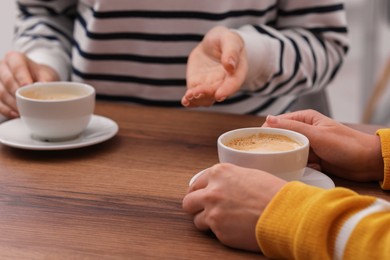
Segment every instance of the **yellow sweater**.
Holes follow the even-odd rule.
[[[278,193],[268,206],[258,221],[256,228],[256,235],[260,248],[267,257],[279,259],[302,259],[306,260],[315,259],[390,259],[390,202],[370,196],[363,196],[344,188],[336,188],[329,190],[314,187],[298,182],[290,182]],[[382,189],[390,189],[390,129],[382,129],[377,132],[381,139],[384,162],[384,180],[381,184]]]

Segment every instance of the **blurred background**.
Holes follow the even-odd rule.
[[[362,122],[366,113],[366,122],[378,124],[390,125],[390,0],[345,0],[349,27],[350,49],[345,62],[340,72],[332,83],[328,89],[329,98],[333,117],[341,121],[355,123]],[[367,106],[371,103],[373,113],[367,113]],[[374,102],[369,102],[374,98]],[[375,96],[373,92],[377,92]]]
[[[328,88],[328,94],[331,107],[332,116],[337,120],[348,123],[362,123],[365,116],[364,122],[368,122],[376,124],[390,125],[390,7],[389,0],[345,0],[351,45],[347,58],[340,72]],[[15,0],[2,0],[0,3],[0,30],[2,33],[0,44],[0,58],[11,48],[15,11]],[[374,113],[368,113],[367,107],[370,103],[370,110]],[[387,70],[385,66],[389,66]]]

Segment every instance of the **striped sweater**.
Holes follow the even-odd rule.
[[[96,88],[98,97],[132,102],[145,105],[173,107],[181,107],[180,101],[186,89],[186,64],[189,53],[199,43],[206,32],[215,26],[222,25],[235,30],[243,37],[248,54],[249,70],[246,80],[240,91],[228,99],[209,108],[200,109],[242,114],[278,114],[284,112],[300,94],[315,92],[321,90],[334,78],[342,63],[348,47],[345,11],[341,1],[331,0],[312,1],[298,0],[287,1],[265,0],[260,1],[250,0],[199,0],[195,1],[163,0],[18,0],[18,16],[15,33],[15,49],[24,52],[35,61],[51,66],[59,73],[61,80],[71,80],[84,82],[92,85]]]
[[[353,260],[380,259],[390,259],[390,202],[370,196],[359,195],[352,191],[344,188],[338,188],[327,190],[309,186],[299,182],[291,182],[284,187],[273,199],[261,216],[256,226],[256,235],[260,246],[265,255],[273,259],[349,259]],[[390,129],[382,129],[377,132],[381,139],[382,151],[384,162],[384,181],[380,183],[382,188],[390,191]]]

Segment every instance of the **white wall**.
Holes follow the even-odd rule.
[[[390,50],[389,46],[390,38],[390,30],[389,25],[390,21],[386,17],[386,4],[384,0],[365,1],[363,0],[350,0],[346,2],[347,17],[349,30],[350,46],[349,52],[342,68],[335,80],[328,89],[329,97],[334,118],[338,121],[356,123],[361,122],[365,106],[372,93],[375,84],[383,67],[390,55]],[[387,124],[390,120],[390,111],[388,107],[378,107],[376,114],[371,122],[375,124]],[[389,111],[378,118],[380,110],[385,110]]]
[[[0,57],[3,57],[6,52],[11,49],[12,44],[11,44],[14,27],[15,17],[16,12],[14,11],[16,10],[15,5],[16,5],[15,0],[1,0],[0,3],[0,31],[1,35],[0,46]]]

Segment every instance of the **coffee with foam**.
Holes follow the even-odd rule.
[[[285,129],[261,127],[244,128],[234,129],[224,133],[219,136],[217,142],[219,162],[233,164],[241,167],[261,170],[272,174],[288,181],[294,180],[298,180],[302,177],[308,161],[309,150],[310,144],[308,138],[300,133]]]
[[[47,92],[39,91],[25,91],[22,95],[27,98],[39,100],[53,101],[60,100],[65,100],[72,99],[80,97],[80,93],[60,92],[55,92],[45,91]]]
[[[225,145],[231,148],[244,151],[259,152],[280,152],[298,149],[303,145],[287,136],[275,134],[257,133],[259,134],[253,134],[248,136],[236,138],[232,139],[225,143]]]

